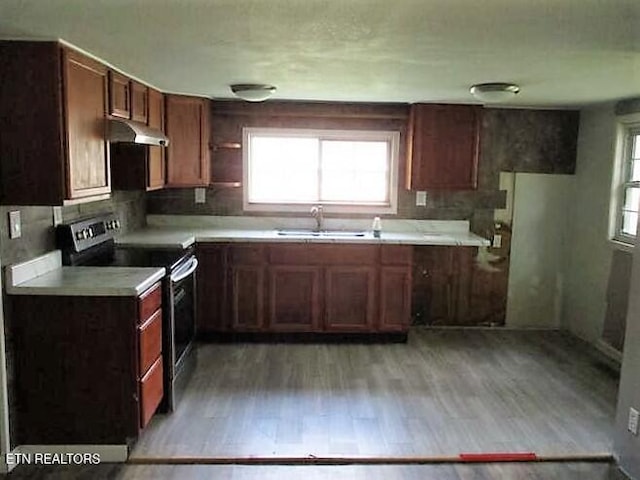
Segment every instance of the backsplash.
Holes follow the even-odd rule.
[[[553,111],[510,109],[485,109],[481,137],[481,154],[478,175],[478,189],[474,191],[428,191],[426,207],[415,206],[415,192],[404,189],[404,164],[399,172],[398,213],[387,217],[414,219],[457,220],[469,220],[473,232],[488,237],[492,229],[494,209],[504,208],[506,203],[506,193],[499,190],[499,171],[537,171],[541,173],[571,173],[575,167],[575,147],[577,136],[578,113],[573,111]],[[169,189],[148,193],[147,198],[148,214],[221,215],[243,216],[248,214],[243,211],[243,187],[212,187],[207,189],[205,204],[194,204],[194,189]],[[291,121],[282,114],[283,108],[280,104],[272,108],[270,114],[242,115],[227,114],[218,110],[214,101],[214,119],[212,123],[212,144],[216,143],[216,134],[225,129],[237,132],[243,126],[289,126]],[[368,120],[370,128],[373,123],[379,128],[393,128],[399,130],[404,139],[406,132],[406,120],[396,119]],[[315,125],[320,120],[326,128],[327,118],[319,119],[294,117],[296,124],[302,127]],[[308,104],[292,104],[287,107],[292,110],[308,108]],[[272,216],[274,212],[262,214],[251,211],[251,216]],[[268,107],[249,106],[245,109]],[[327,217],[341,217],[327,213]],[[342,125],[346,120],[336,120]],[[403,107],[395,106],[398,112]]]

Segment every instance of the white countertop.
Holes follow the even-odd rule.
[[[185,248],[196,242],[263,242],[298,243],[382,244],[431,245],[466,246],[489,246],[489,241],[468,231],[468,222],[426,221],[393,221],[385,220],[384,224],[389,225],[389,231],[383,228],[380,238],[375,238],[370,230],[365,229],[361,220],[354,223],[337,223],[327,227],[336,230],[361,230],[367,233],[362,237],[324,236],[303,235],[287,236],[278,234],[278,228],[269,228],[274,222],[270,222],[265,217],[257,218],[255,224],[236,220],[227,220],[216,225],[214,220],[187,217],[174,220],[174,216],[155,217],[151,226],[116,238],[116,244],[123,246],[166,248]],[[279,228],[306,228],[285,225]],[[180,224],[170,227],[166,224]],[[206,226],[207,221],[212,224]],[[222,217],[212,217],[218,219]]]
[[[60,252],[56,251],[23,263],[7,267],[6,274],[7,279],[6,284],[7,293],[13,295],[89,296],[138,296],[163,278],[166,273],[164,268],[110,267],[71,267],[61,266],[60,259]]]

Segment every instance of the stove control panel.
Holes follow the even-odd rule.
[[[97,245],[110,241],[119,231],[121,227],[120,220],[113,214],[109,213],[58,225],[56,233],[57,246],[65,252],[73,252],[78,253]]]

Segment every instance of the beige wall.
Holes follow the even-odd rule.
[[[581,118],[578,142],[577,163],[573,193],[567,206],[568,212],[566,260],[564,281],[563,326],[576,335],[592,343],[596,343],[601,337],[606,309],[606,291],[612,255],[612,245],[608,240],[608,224],[612,173],[613,169],[616,125],[613,105],[607,105],[596,108],[586,109],[581,112]]]

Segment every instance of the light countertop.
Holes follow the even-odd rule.
[[[88,296],[138,296],[163,278],[166,273],[164,268],[110,267],[71,267],[63,266],[59,263],[60,255],[58,250],[29,261],[7,267],[6,275],[7,279],[6,285],[7,293],[14,295]]]
[[[382,231],[380,238],[375,238],[370,230],[363,228],[362,221],[349,224],[344,223],[326,226],[333,230],[349,230],[366,231],[365,236],[357,237],[300,235],[288,236],[278,234],[278,228],[307,228],[297,225],[271,228],[271,223],[260,217],[253,225],[245,221],[226,220],[216,225],[211,219],[199,220],[195,217],[178,218],[173,223],[170,216],[152,220],[150,226],[116,238],[116,243],[121,246],[168,248],[185,248],[197,242],[263,242],[298,243],[380,244],[475,246],[489,246],[489,241],[469,231],[467,222],[418,221],[395,222],[385,221],[391,228]],[[209,220],[210,225],[201,225]]]

